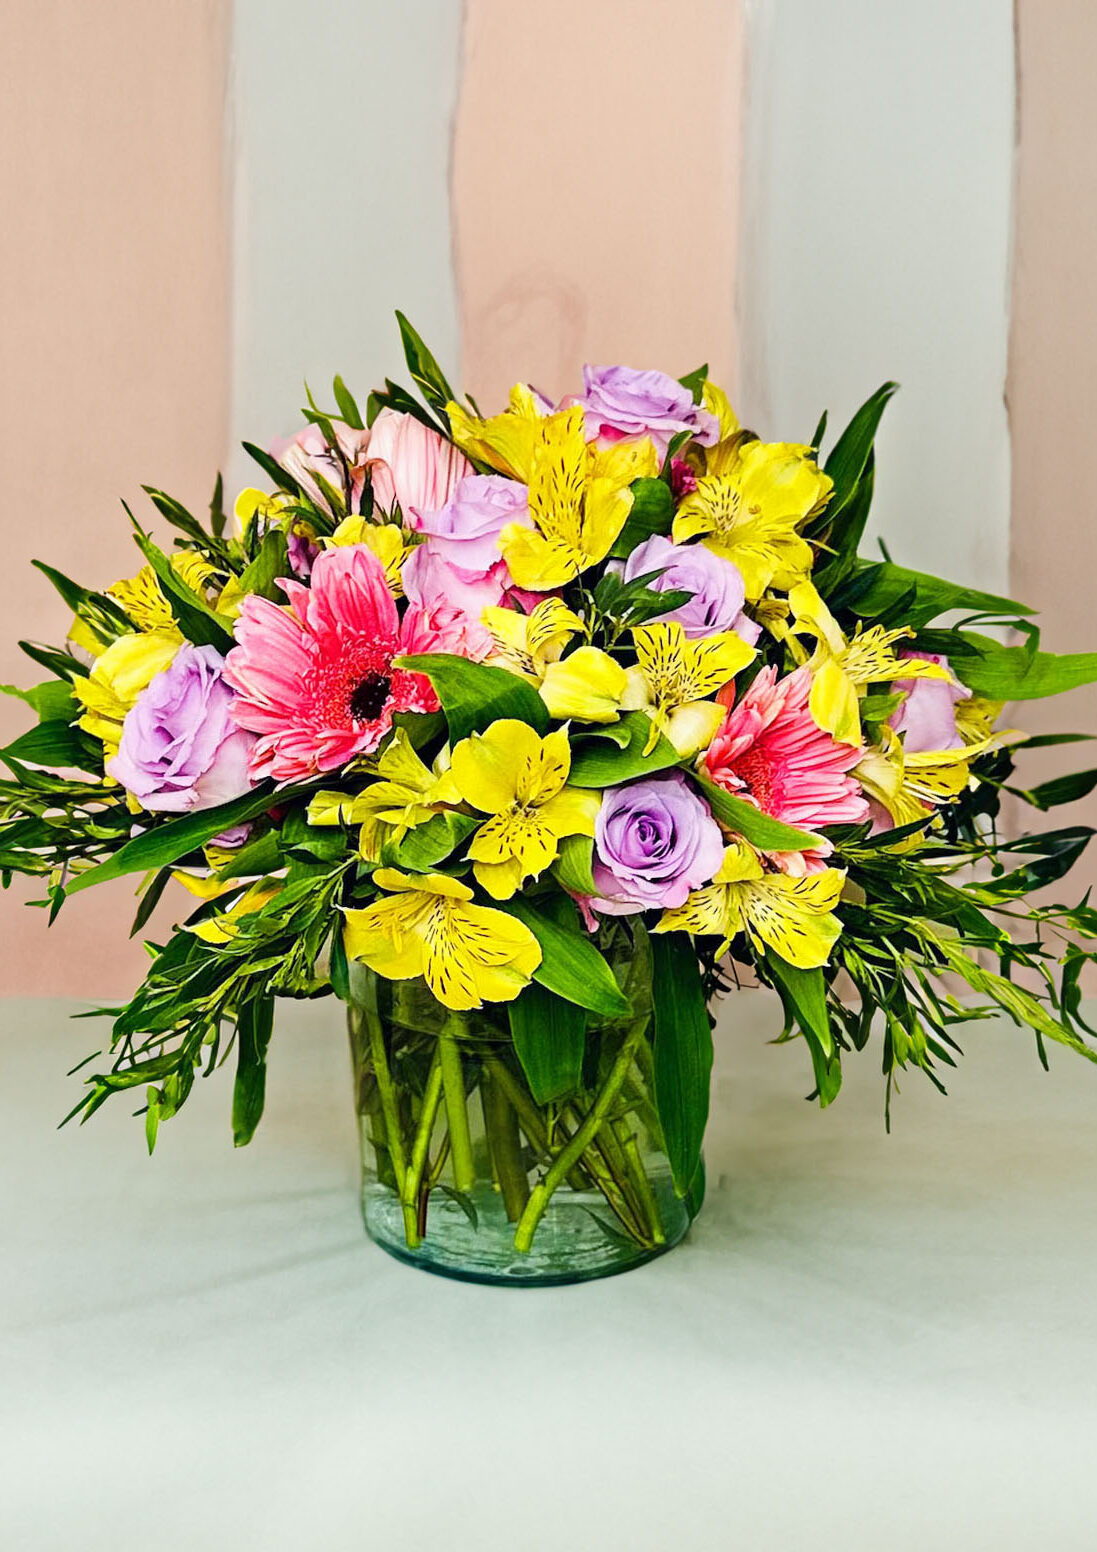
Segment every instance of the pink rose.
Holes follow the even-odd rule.
[[[486,607],[502,605],[506,599],[510,577],[505,563],[500,560],[491,569],[479,574],[466,572],[425,544],[416,548],[404,563],[402,574],[403,587],[409,601],[430,615],[444,618],[447,624],[462,630],[465,638],[464,655],[481,658],[492,650],[494,641],[482,622],[482,613]]]
[[[449,501],[458,483],[474,472],[471,463],[453,444],[411,415],[384,408],[371,428],[368,461],[371,465],[374,496],[379,506],[390,514],[397,503],[404,514],[414,508],[436,512]]]

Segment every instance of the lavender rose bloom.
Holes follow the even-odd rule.
[[[412,507],[408,514],[410,525],[425,537],[425,545],[433,554],[457,567],[469,577],[485,575],[500,561],[499,534],[510,522],[530,526],[527,486],[499,475],[469,475],[459,482],[449,500],[436,512]]]
[[[679,772],[670,772],[607,790],[596,822],[593,877],[600,896],[589,901],[593,909],[616,916],[650,908],[682,906],[691,891],[710,881],[721,865],[724,850],[722,835],[708,808]]]
[[[687,603],[655,618],[680,623],[687,638],[703,638],[715,632],[734,631],[752,646],[759,637],[760,627],[743,613],[745,594],[743,578],[737,566],[702,545],[679,545],[660,535],[653,535],[632,551],[624,565],[623,578],[627,582],[657,571],[662,572],[647,585],[654,592],[685,591],[693,595]]]
[[[951,679],[912,679],[895,681],[894,690],[906,692],[906,698],[889,720],[890,726],[903,736],[905,750],[911,753],[956,749],[962,746],[963,741],[957,729],[955,711],[957,703],[972,696],[970,690]],[[948,658],[943,655],[907,650],[898,653],[901,658],[916,658],[949,668]]]
[[[584,394],[574,401],[584,406],[587,440],[615,441],[627,437],[650,436],[661,458],[665,456],[670,440],[676,433],[689,430],[702,444],[713,444],[718,438],[717,418],[694,403],[690,392],[669,375],[657,370],[639,370],[623,366],[599,366],[585,365],[583,369]]]
[[[222,677],[223,659],[212,646],[196,647],[184,642],[169,667],[154,677],[125,718],[118,754],[107,762],[107,771],[148,811],[187,812],[213,807],[249,792],[253,784],[248,773],[248,758],[255,740],[254,735],[238,728],[229,715],[234,693]]]

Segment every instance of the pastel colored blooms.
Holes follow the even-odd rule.
[[[654,618],[679,622],[688,638],[694,639],[725,631],[734,631],[752,646],[758,641],[760,627],[743,613],[745,590],[742,575],[732,562],[702,545],[679,545],[660,535],[653,535],[631,552],[622,570],[625,582],[659,571],[647,585],[654,592],[685,591],[692,595],[688,602]]]
[[[248,761],[255,740],[252,734],[239,728],[230,715],[232,693],[223,676],[224,660],[213,647],[182,643],[169,666],[156,674],[139,696],[124,720],[118,753],[107,764],[107,770],[146,810],[183,813],[213,807],[245,794],[252,787]]]
[[[288,579],[281,583],[290,600],[288,609],[253,594],[244,599],[235,630],[238,645],[229,653],[224,675],[237,693],[231,712],[238,725],[260,735],[252,754],[252,776],[291,782],[344,766],[355,757],[372,752],[390,728],[396,711],[434,712],[439,705],[428,678],[393,666],[400,654],[455,650],[454,627],[415,607],[400,618],[379,557],[363,544],[326,550],[313,566],[311,589]]]
[[[268,451],[296,481],[321,510],[328,512],[345,505],[355,509],[359,504],[365,485],[371,434],[367,429],[356,429],[336,420],[333,425],[339,452],[330,447],[320,426],[311,424],[287,438],[275,439]]]
[[[595,827],[595,850],[592,871],[598,895],[588,903],[603,914],[628,914],[654,907],[682,906],[692,891],[711,879],[721,865],[724,847],[721,833],[708,808],[680,772],[671,772],[613,788],[605,792]]]
[[[971,691],[950,677],[946,679],[913,678],[896,680],[893,685],[894,690],[904,692],[906,698],[889,720],[890,726],[903,736],[904,751],[909,754],[962,748],[964,741],[957,727],[956,706],[962,701],[971,698]],[[932,663],[948,671],[950,663],[945,655],[902,649],[895,655],[902,660],[911,659]]]
[[[484,610],[502,605],[508,596],[509,572],[502,561],[483,574],[467,574],[424,544],[412,550],[403,564],[402,583],[408,600],[440,622],[445,622],[458,651],[463,655],[479,659],[489,655],[494,646],[494,638],[483,622]]]
[[[379,507],[390,514],[396,505],[405,515],[412,509],[435,512],[447,505],[461,481],[474,472],[471,463],[451,442],[413,416],[385,408],[377,417],[370,432],[368,453],[374,498]]]
[[[423,548],[470,575],[483,575],[497,565],[501,558],[499,535],[509,523],[523,523],[529,527],[527,487],[501,475],[472,475],[466,476],[457,484],[450,498],[437,511],[412,507],[408,512],[408,526],[425,537]]]
[[[868,815],[868,805],[858,781],[849,774],[861,757],[861,747],[838,742],[817,724],[810,708],[812,673],[806,666],[779,680],[775,666],[763,668],[728,713],[705,755],[704,766],[711,780],[731,793],[749,801],[769,816],[811,832],[825,825],[862,822]]]
[[[658,370],[640,370],[621,365],[605,366],[585,365],[583,369],[584,393],[575,401],[583,405],[587,438],[610,442],[629,437],[650,436],[662,460],[666,454],[671,438],[679,432],[689,432],[701,444],[715,443],[718,433],[717,419],[706,410],[694,404],[690,391],[670,376]]]
[[[348,958],[361,961],[387,979],[423,978],[438,1001],[453,1010],[479,1009],[484,1001],[510,1001],[523,990],[541,961],[542,949],[528,927],[507,913],[473,903],[473,890],[458,879],[434,873],[411,877],[387,867],[376,870],[372,882],[390,893],[364,909],[346,911],[345,947]]]

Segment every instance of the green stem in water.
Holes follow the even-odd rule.
[[[493,1072],[485,1070],[482,1091],[487,1137],[494,1171],[498,1179],[508,1220],[516,1223],[521,1217],[529,1197],[528,1179],[522,1157],[517,1112]]]
[[[421,1241],[420,1218],[420,1194],[430,1141],[442,1094],[442,1075],[439,1051],[436,1047],[432,1060],[423,1097],[421,1112],[413,1141],[411,1155],[405,1175],[402,1202],[406,1242],[409,1248],[417,1248]]]
[[[506,1066],[496,1058],[489,1058],[486,1066],[492,1078],[500,1087],[517,1114],[519,1122],[535,1152],[547,1159],[551,1159],[552,1151],[544,1118]],[[581,1171],[574,1170],[568,1180],[573,1189],[580,1191],[588,1189],[589,1181],[583,1179]]]
[[[370,992],[370,1005],[361,1005],[358,1010],[366,1023],[370,1057],[377,1085],[386,1137],[386,1143],[395,1179],[397,1192],[402,1199],[406,1168],[397,1101],[385,1050],[383,1025],[375,1002],[375,986]]]
[[[476,1182],[463,1069],[456,1031],[462,1028],[463,1022],[458,1014],[449,1013],[446,1018],[439,1036],[438,1046],[450,1144],[454,1185],[456,1190],[463,1193],[471,1192]]]
[[[642,1205],[652,1239],[655,1244],[665,1244],[665,1236],[657,1201],[644,1168],[639,1148],[635,1134],[619,1122],[614,1124],[614,1130],[623,1152],[636,1193]]]
[[[645,1020],[636,1023],[626,1037],[608,1076],[585,1119],[566,1146],[555,1158],[544,1179],[534,1187],[515,1232],[515,1248],[521,1252],[529,1252],[537,1226],[555,1191],[597,1135],[627,1076],[636,1047],[647,1025]]]

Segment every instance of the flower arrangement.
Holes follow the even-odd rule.
[[[512,1273],[567,1194],[584,1207],[583,1234],[642,1258],[674,1242],[700,1204],[714,996],[745,976],[777,989],[789,1038],[803,1038],[819,1105],[835,1100],[846,1054],[879,1039],[889,1102],[898,1072],[917,1068],[940,1089],[965,1024],[1000,1011],[1034,1030],[1041,1061],[1051,1040],[1097,1061],[1078,1003],[1097,910],[1029,898],[1064,876],[1091,836],[1083,826],[1006,839],[997,826],[1003,792],[1044,811],[1092,789],[1093,770],[1021,790],[1011,779],[1017,746],[1073,741],[998,729],[1004,703],[1049,695],[1097,678],[1097,655],[1048,655],[1024,605],[859,554],[873,492],[875,432],[894,385],[875,392],[822,458],[826,416],[808,443],[766,443],[744,429],[704,367],[677,381],[658,371],[585,367],[582,393],[555,404],[520,384],[500,414],[460,402],[422,341],[397,314],[417,398],[390,381],[360,408],[338,377],[333,411],[309,402],[304,431],[266,451],[245,443],[270,488],[242,490],[227,516],[219,479],[206,522],[157,489],[147,494],[176,535],[166,550],[130,515],[143,564],[135,576],[96,592],[39,563],[74,614],[65,646],[20,645],[49,677],[20,695],[40,721],[0,753],[12,776],[0,785],[0,869],[42,877],[51,920],[69,896],[127,874],[139,880],[138,932],[173,881],[190,893],[190,913],[151,954],[146,980],[113,1018],[109,1058],[95,1066],[74,1114],[86,1119],[115,1092],[142,1091],[148,1143],[185,1102],[195,1077],[234,1056],[233,1132],[245,1144],[260,1120],[275,998],[334,994],[349,1003],[370,1202],[391,1212],[376,1236],[409,1256],[429,1244],[436,1210],[472,1236],[497,1208]],[[582,1238],[583,1273],[606,1268]]]

